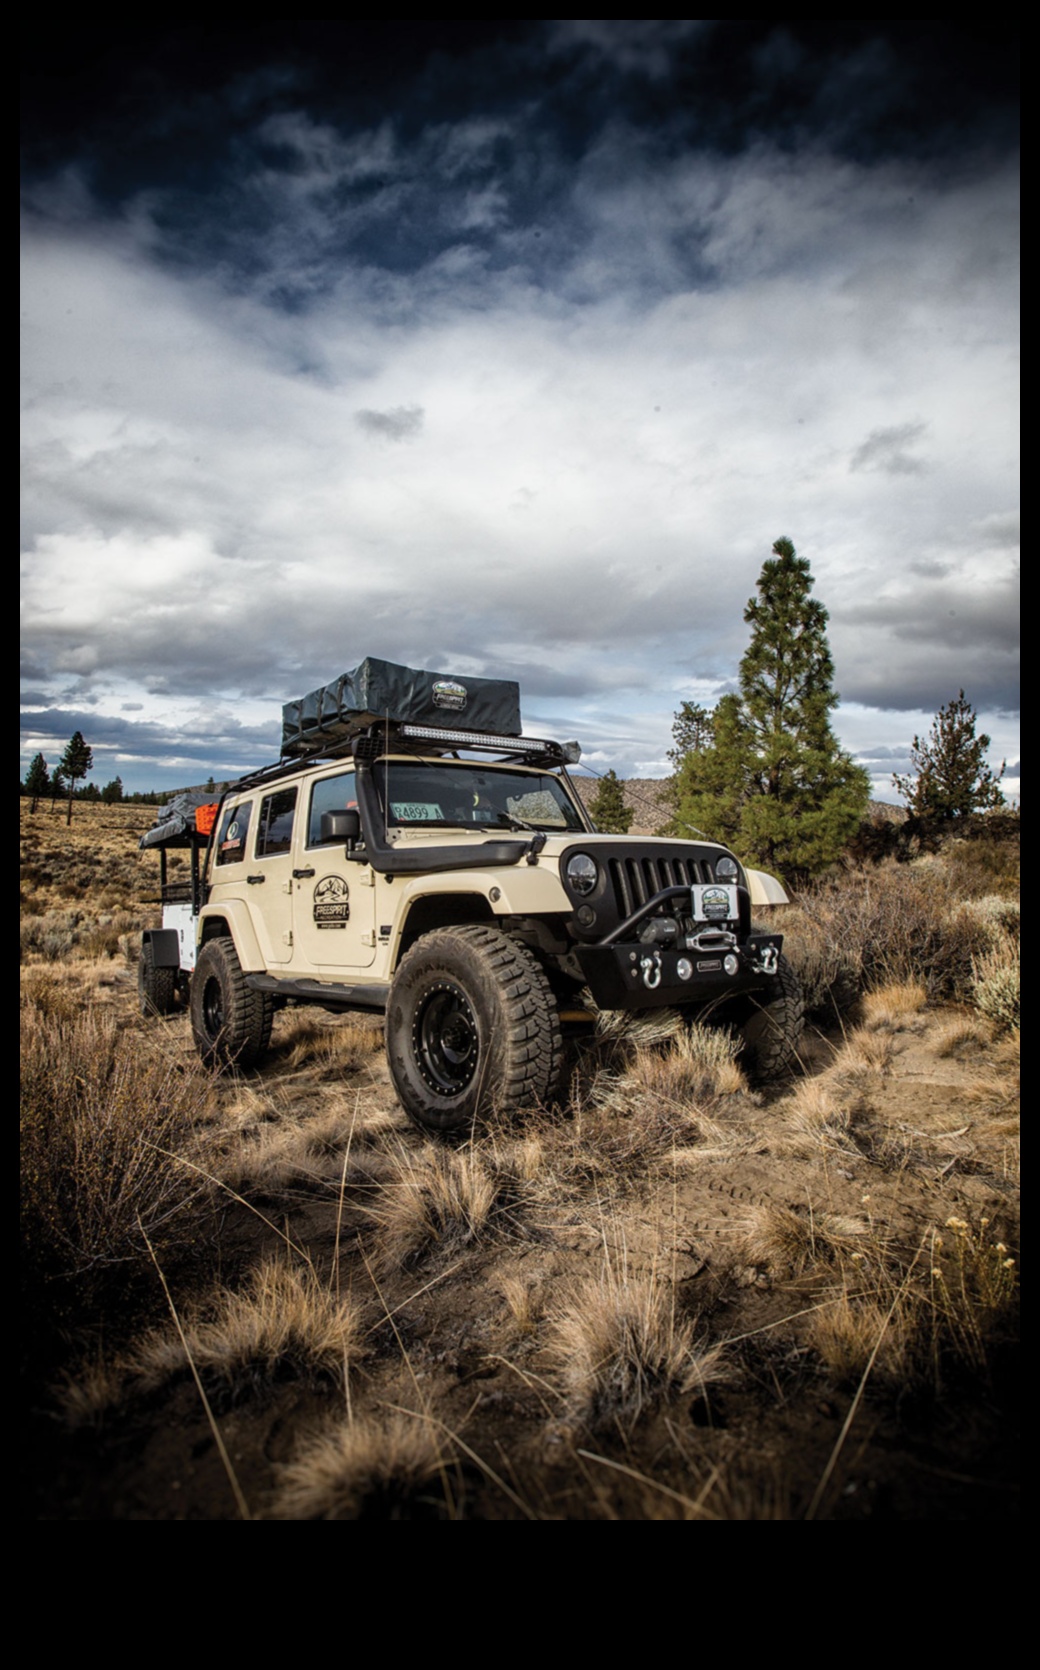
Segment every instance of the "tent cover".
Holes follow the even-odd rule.
[[[157,810],[155,824],[140,836],[139,849],[167,846],[188,847],[197,842],[204,842],[212,825],[212,814],[197,821],[196,814],[202,807],[215,809],[217,800],[212,791],[186,790],[176,795]]]
[[[522,735],[518,685],[514,682],[418,670],[370,657],[337,680],[283,706],[282,755],[304,754],[336,744],[374,722],[382,720],[513,737]]]

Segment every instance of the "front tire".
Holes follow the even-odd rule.
[[[193,1037],[199,1053],[205,1063],[219,1068],[252,1066],[269,1044],[273,1019],[273,1007],[268,995],[253,991],[247,984],[232,941],[225,936],[207,941],[201,949],[191,983],[190,1007]]]
[[[546,977],[531,952],[495,929],[476,924],[432,931],[421,938],[404,957],[393,982],[386,1018],[386,1040],[389,1071],[402,1106],[421,1127],[446,1135],[467,1131],[492,1109],[505,1113],[545,1102],[554,1092],[560,1077],[563,1055],[557,1008]]]
[[[768,993],[756,994],[752,1001],[752,1012],[740,1029],[744,1047],[741,1062],[752,1079],[762,1082],[783,1078],[793,1069],[798,1057],[798,1048],[804,1026],[804,1006],[801,982],[782,954],[778,961],[778,969]]]

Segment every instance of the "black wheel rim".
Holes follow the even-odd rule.
[[[452,982],[441,982],[424,993],[416,1010],[413,1031],[415,1060],[423,1080],[431,1090],[443,1096],[454,1097],[465,1091],[474,1080],[479,1060],[479,1036],[473,1011],[462,989]]]
[[[216,1039],[224,1028],[224,1014],[223,995],[220,982],[214,978],[210,978],[205,983],[202,1000],[202,1014],[208,1036],[212,1039]]]

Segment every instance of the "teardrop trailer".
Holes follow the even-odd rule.
[[[143,934],[138,984],[144,1011],[163,1014],[186,1004],[201,1058],[216,1067],[253,1067],[269,1043],[275,1010],[302,1005],[383,1013],[389,1071],[401,1104],[420,1126],[443,1134],[467,1129],[491,1106],[506,1112],[557,1098],[564,1080],[564,1029],[588,1015],[588,993],[598,1010],[675,1009],[690,1017],[725,1020],[741,1033],[744,1063],[759,1079],[780,1076],[793,1061],[804,1019],[799,983],[782,954],[782,935],[752,930],[751,908],[788,902],[778,880],[745,867],[726,846],[710,841],[598,834],[566,769],[580,758],[578,744],[522,736],[518,686],[508,681],[439,675],[369,658],[340,679],[284,707],[281,758],[237,782],[214,803],[183,796],[164,809],[139,844],[160,854],[163,927]],[[179,848],[189,855],[189,880],[171,880],[166,855]]]

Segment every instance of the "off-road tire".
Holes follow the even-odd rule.
[[[402,1106],[422,1128],[442,1134],[461,1134],[471,1129],[492,1110],[507,1114],[552,1099],[563,1072],[563,1050],[557,1008],[545,974],[531,952],[492,927],[476,924],[435,930],[421,937],[402,960],[392,986],[386,1016],[386,1046],[390,1074]]]
[[[138,994],[140,1011],[145,1017],[164,1016],[170,1014],[177,1008],[178,970],[170,967],[156,967],[154,960],[154,948],[149,940],[142,943],[138,966]]]
[[[231,1067],[248,1068],[262,1055],[270,1040],[273,1017],[273,1007],[269,996],[255,991],[248,986],[231,939],[224,936],[207,941],[201,949],[191,983],[190,1004],[192,1031],[196,1047],[205,1064],[221,1068]]]
[[[785,1077],[795,1065],[804,1024],[804,1005],[800,981],[782,954],[778,961],[778,970],[767,991],[755,994],[751,998],[751,1012],[740,1028],[743,1045],[741,1065],[753,1081],[764,1082]]]

